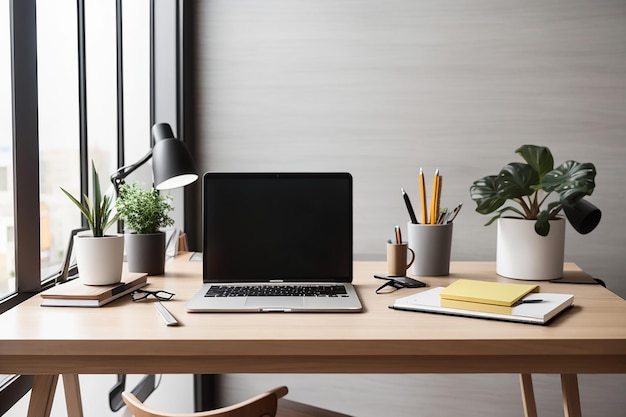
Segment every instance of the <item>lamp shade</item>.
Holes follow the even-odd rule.
[[[582,234],[586,234],[594,230],[601,220],[601,212],[599,208],[585,200],[582,199],[572,206],[564,206],[565,213],[570,223],[576,231]]]
[[[159,123],[152,126],[152,135],[155,141],[152,151],[153,180],[155,188],[159,190],[165,190],[185,186],[197,180],[198,178],[193,160],[188,150],[182,141],[174,137],[171,127],[165,123]]]

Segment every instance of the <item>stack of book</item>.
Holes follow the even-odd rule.
[[[41,293],[40,296],[42,299],[41,306],[58,306],[95,307],[99,307],[108,303],[146,285],[147,283],[147,273],[127,273],[122,277],[124,281],[117,284],[102,286],[93,286],[83,284],[81,280],[77,279],[61,284],[55,286]]]
[[[390,307],[394,309],[444,314],[511,321],[535,324],[546,324],[557,315],[569,307],[573,306],[574,297],[570,294],[542,293],[538,285],[489,282],[465,279],[459,279],[447,287],[438,287],[406,297],[397,299]]]

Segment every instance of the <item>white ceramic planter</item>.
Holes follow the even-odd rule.
[[[90,235],[78,235],[74,237],[74,247],[76,251],[76,258],[79,274],[79,279],[86,285],[109,285],[117,283],[121,281],[124,250],[124,235],[112,235],[95,238]]]
[[[561,278],[563,274],[565,235],[565,219],[562,218],[550,221],[550,233],[544,237],[537,234],[534,229],[535,220],[528,220],[509,218],[499,218],[497,225],[497,245],[496,268],[497,274],[508,278],[527,280],[547,280]]]

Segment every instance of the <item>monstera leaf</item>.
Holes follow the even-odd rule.
[[[550,151],[547,147],[532,145],[524,145],[516,150],[515,152],[522,156],[527,163],[537,174],[541,178],[548,172],[552,170],[554,165],[553,157]]]
[[[503,198],[498,195],[496,182],[497,176],[491,175],[475,181],[470,188],[470,193],[471,197],[477,204],[476,211],[481,214],[488,214],[493,212],[503,205],[506,201],[506,198]]]
[[[501,185],[500,180],[502,176],[493,176],[487,176],[474,182],[470,189],[471,198],[477,203],[476,211],[482,214],[488,214],[496,212],[496,215],[490,219],[486,225],[489,225],[499,218],[505,211],[513,211],[524,217],[523,213],[514,207],[508,206],[498,210],[507,200],[506,193],[507,189],[515,187],[508,186],[505,182],[510,180],[502,181],[506,184]]]
[[[496,180],[496,185],[499,197],[507,199],[515,199],[530,195],[534,192],[533,186],[539,184],[539,178],[537,173],[530,165],[521,163],[513,162],[502,168]]]
[[[568,161],[546,174],[542,181],[542,189],[547,192],[558,192],[561,204],[568,206],[572,206],[585,196],[591,195],[595,187],[595,180],[596,170],[593,164],[587,163],[580,163],[573,161]]]

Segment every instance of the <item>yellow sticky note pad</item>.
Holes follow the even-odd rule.
[[[440,295],[441,299],[454,300],[506,306],[511,306],[528,294],[532,292],[539,292],[539,286],[530,284],[521,284],[492,282],[464,279],[459,279],[441,291]]]

